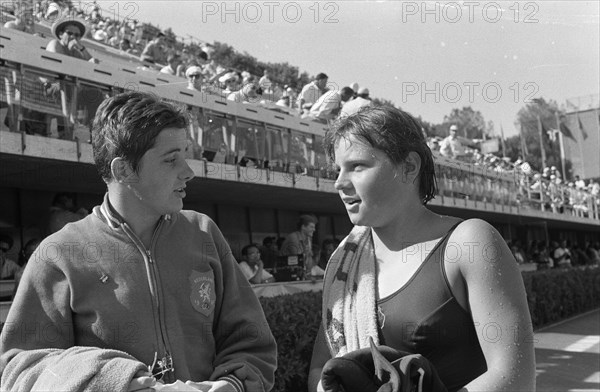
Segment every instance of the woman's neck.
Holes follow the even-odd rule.
[[[390,224],[382,227],[372,229],[374,241],[380,243],[388,249],[392,251],[400,250],[412,244],[439,237],[427,234],[438,234],[431,231],[433,221],[441,216],[434,213],[423,206],[420,207],[406,212],[401,219],[397,219]]]

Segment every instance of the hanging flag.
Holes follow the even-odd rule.
[[[584,128],[582,123],[579,117],[579,115],[577,115],[578,122],[579,128],[580,128],[583,139],[584,140],[588,138],[588,135]]]
[[[565,136],[573,140],[573,141],[577,141],[576,140],[574,136],[573,133],[570,129],[566,124],[566,118],[563,116],[561,116],[560,121],[560,132]]]

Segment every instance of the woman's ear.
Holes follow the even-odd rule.
[[[115,182],[122,183],[130,183],[135,176],[135,174],[132,169],[129,163],[123,158],[118,157],[111,160],[111,175]]]
[[[403,177],[409,182],[414,183],[419,175],[421,164],[421,158],[417,152],[411,151],[408,155],[403,165]]]

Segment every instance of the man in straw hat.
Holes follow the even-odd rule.
[[[57,20],[52,26],[51,31],[56,38],[50,41],[45,50],[52,52],[61,54],[81,59],[95,63],[98,62],[87,50],[80,40],[86,34],[86,26],[84,22],[78,19],[72,18],[65,18]]]

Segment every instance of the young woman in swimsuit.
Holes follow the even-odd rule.
[[[370,107],[340,121],[326,136],[325,149],[339,170],[335,186],[355,228],[334,253],[327,268],[324,287],[323,320],[315,343],[309,377],[309,391],[322,390],[320,382],[321,369],[328,359],[368,346],[368,336],[380,344],[404,351],[422,354],[433,364],[448,391],[535,391],[535,365],[532,326],[522,278],[514,258],[501,235],[488,223],[480,219],[462,219],[436,214],[425,206],[435,196],[436,188],[433,158],[417,120],[401,110],[383,107]]]

